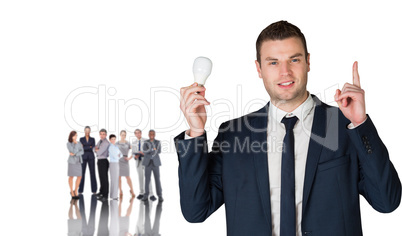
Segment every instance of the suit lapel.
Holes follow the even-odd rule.
[[[269,101],[264,107],[254,113],[249,117],[252,131],[251,129],[251,143],[256,142],[264,145],[260,150],[253,153],[254,166],[257,179],[257,183],[265,217],[270,228],[272,227],[271,218],[270,191],[267,154],[267,137],[268,115]],[[326,132],[331,121],[331,112],[329,112],[322,106],[322,102],[314,95],[312,95],[315,102],[315,108],[312,129],[309,144],[306,164],[305,177],[303,191],[303,202],[302,206],[304,215],[304,210],[307,203],[314,179],[318,163],[326,136]]]
[[[306,164],[304,184],[303,191],[303,197],[302,210],[303,214],[302,219],[304,218],[305,209],[310,193],[315,176],[318,163],[324,143],[328,126],[331,120],[331,113],[326,110],[322,105],[322,103],[316,96],[312,95],[313,98],[316,104],[315,108],[313,121],[310,139],[309,144]]]
[[[267,131],[268,113],[269,101],[265,106],[256,112],[249,118],[253,119],[250,121],[251,127],[251,143],[255,142],[259,144],[263,145],[259,150],[253,153],[253,157],[255,170],[259,192],[261,199],[263,209],[267,223],[272,232],[271,225],[271,217],[270,194],[269,177],[268,172],[267,149]]]

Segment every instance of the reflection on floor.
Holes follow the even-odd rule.
[[[86,196],[90,198],[90,203],[89,218],[87,218],[84,195],[80,195],[80,198],[75,200],[71,200],[68,212],[68,235],[87,236],[95,236],[97,205],[100,204],[98,224],[96,235],[100,236],[102,235],[121,236],[160,235],[159,230],[162,207],[162,202],[155,203],[151,201],[146,202],[137,200],[134,198],[129,199],[128,205],[124,216],[122,216],[123,200],[112,200],[103,202],[97,201],[96,196],[94,195]],[[133,208],[134,202],[138,202],[134,205],[138,206],[138,215],[134,232],[130,233],[130,218]],[[157,204],[154,214],[154,220],[151,224],[152,206],[153,204]]]

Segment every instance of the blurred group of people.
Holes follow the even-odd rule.
[[[86,167],[89,167],[91,186],[91,190],[98,200],[107,201],[108,199],[117,200],[123,196],[122,185],[122,176],[126,177],[127,183],[130,189],[130,193],[132,198],[136,196],[134,192],[132,181],[130,177],[130,169],[129,160],[135,159],[135,166],[138,174],[140,193],[137,198],[144,201],[152,200],[153,201],[157,200],[153,193],[152,188],[151,173],[154,176],[157,196],[159,201],[163,201],[159,167],[161,163],[159,155],[161,152],[161,145],[160,141],[155,139],[155,130],[149,130],[149,139],[142,138],[142,131],[139,129],[134,130],[135,138],[131,143],[126,140],[127,133],[124,129],[120,133],[120,140],[116,141],[116,135],[110,134],[107,140],[107,132],[104,128],[99,131],[100,140],[96,143],[94,138],[90,136],[91,130],[87,125],[84,130],[85,136],[78,139],[78,135],[76,131],[71,131],[68,138],[67,148],[69,152],[68,163],[68,171],[70,194],[73,199],[78,199],[84,190]],[[95,154],[96,154],[98,174],[100,183],[99,193],[98,189],[95,170]],[[76,178],[74,187],[74,176]]]

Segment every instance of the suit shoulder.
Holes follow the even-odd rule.
[[[262,115],[266,113],[268,105],[268,102],[267,104],[259,109],[249,113],[243,115],[239,117],[230,119],[226,121],[221,124],[220,130],[226,130],[230,129],[232,131],[236,130],[241,127],[245,125],[250,124],[251,121],[257,117]]]

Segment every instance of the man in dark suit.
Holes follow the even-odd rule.
[[[399,206],[401,195],[401,182],[389,158],[387,150],[380,138],[370,117],[366,114],[364,92],[360,86],[360,81],[356,61],[353,65],[353,84],[346,83],[342,90],[335,90],[335,100],[340,108],[327,105],[306,90],[307,74],[310,69],[309,55],[304,36],[299,28],[285,21],[279,21],[270,25],[261,32],[256,43],[257,53],[256,68],[270,97],[270,102],[257,111],[222,123],[211,150],[208,154],[207,136],[204,129],[206,120],[205,106],[210,104],[205,98],[205,88],[196,84],[181,89],[181,108],[191,129],[181,133],[174,138],[179,159],[179,174],[180,200],[182,212],[188,222],[202,222],[225,202],[228,235],[279,235],[283,236],[306,235],[346,235],[353,236],[362,235],[359,199],[359,194],[365,197],[371,206],[379,212],[391,212]]]
[[[152,172],[155,180],[156,191],[160,202],[163,201],[161,184],[160,179],[160,175],[159,166],[161,166],[161,161],[159,155],[161,152],[161,145],[160,141],[155,139],[155,131],[151,129],[148,135],[149,139],[144,142],[143,147],[144,158],[142,164],[145,168],[145,192],[144,197],[140,200],[147,201],[149,196],[149,190],[151,179],[151,174]]]
[[[84,151],[84,153],[82,157],[83,161],[82,166],[82,177],[78,192],[83,194],[84,188],[85,180],[86,168],[88,164],[90,174],[91,186],[91,190],[93,194],[95,194],[97,190],[97,184],[95,170],[95,158],[93,150],[95,147],[96,142],[94,138],[89,136],[91,131],[90,126],[86,126],[84,130],[85,134],[85,136],[80,138],[80,142],[82,143]]]

